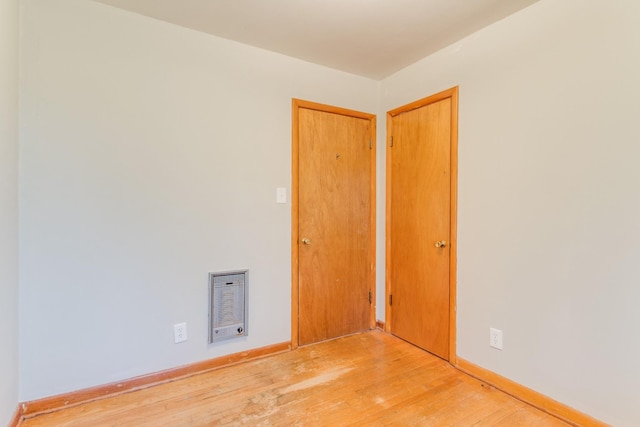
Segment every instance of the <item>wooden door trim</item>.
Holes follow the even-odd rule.
[[[291,230],[291,280],[292,284],[291,295],[291,348],[296,349],[299,345],[299,254],[298,250],[299,212],[299,109],[303,108],[313,110],[369,120],[371,144],[370,157],[370,192],[371,196],[370,225],[371,234],[369,286],[372,294],[372,302],[370,306],[369,327],[374,330],[376,323],[375,309],[376,293],[375,279],[376,275],[376,196],[376,115],[293,98],[292,103],[292,178],[291,201],[292,205]]]
[[[450,186],[450,252],[449,275],[449,362],[455,365],[457,361],[456,345],[457,277],[457,188],[458,162],[458,86],[446,90],[397,108],[387,112],[386,129],[387,138],[386,155],[386,219],[385,250],[386,258],[385,269],[385,331],[390,333],[392,328],[391,319],[391,313],[392,307],[389,303],[389,297],[391,293],[390,274],[391,244],[390,246],[391,183],[392,149],[391,151],[392,121],[395,116],[446,99],[451,99],[451,132],[450,147],[451,151],[450,164],[451,181]]]

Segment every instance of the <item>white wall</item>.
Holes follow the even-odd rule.
[[[28,400],[109,382],[188,363],[290,340],[290,204],[275,204],[275,187],[291,185],[291,97],[295,97],[371,112],[378,111],[378,83],[83,0],[25,0],[23,8],[21,169],[20,173],[21,233],[21,335],[20,400]],[[207,272],[250,268],[250,337],[216,345],[207,345]],[[173,323],[188,322],[188,342],[173,344]]]
[[[543,0],[382,81],[381,113],[455,85],[460,85],[458,284],[458,354],[462,357],[619,427],[640,425],[640,328],[640,166],[640,125],[640,48],[640,3],[635,0],[604,2],[593,0]],[[504,330],[504,351],[492,350],[488,345],[489,326]]]
[[[18,401],[18,94],[19,0],[0,0],[0,336],[2,340],[0,347],[0,425],[7,425],[17,407]]]
[[[627,0],[606,4],[592,0],[544,0],[378,83],[202,34],[83,0],[24,0],[21,97],[21,249],[20,400],[34,399],[290,339],[290,205],[275,205],[275,187],[290,186],[290,99],[295,97],[378,113],[378,319],[384,319],[384,121],[386,111],[457,84],[460,88],[458,292],[458,355],[619,427],[640,424],[640,375],[634,364],[640,359],[639,302],[640,210],[639,130],[634,125],[640,109],[640,53],[638,49],[640,4]],[[206,345],[206,272],[238,268],[251,269],[250,337],[216,346]],[[488,327],[503,329],[506,347],[502,352],[488,348]],[[187,321],[190,339],[181,345],[172,344],[172,324]],[[15,404],[15,387],[9,388],[8,407]],[[0,260],[16,260],[10,246]],[[13,197],[11,185],[1,196]],[[14,234],[11,224],[0,229]]]

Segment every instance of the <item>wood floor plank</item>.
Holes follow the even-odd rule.
[[[384,332],[372,331],[298,348],[297,350],[218,369],[178,380],[33,417],[22,422],[21,427],[76,426],[190,426],[235,425],[270,426],[567,426],[564,422],[525,404],[457,370],[444,361]]]

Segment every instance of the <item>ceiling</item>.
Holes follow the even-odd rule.
[[[374,79],[381,79],[452,43],[537,1],[533,0],[179,0],[93,0],[168,22],[329,67]]]

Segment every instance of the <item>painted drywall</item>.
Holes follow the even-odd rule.
[[[291,272],[290,268],[291,204],[276,204],[276,187],[291,187],[291,101],[293,97],[369,112],[377,112],[379,83],[84,0],[27,0],[23,2],[21,105],[20,233],[21,311],[21,400],[28,400],[102,384],[243,350],[290,341]],[[249,336],[213,345],[207,345],[207,272],[249,268]],[[187,322],[189,341],[173,344],[173,323]]]
[[[640,3],[633,0],[606,2],[591,0],[543,0],[407,68],[382,82],[380,118],[388,110],[459,84],[459,196],[457,344],[459,356],[491,370],[600,419],[620,427],[640,425],[640,371],[636,368],[640,355],[640,222],[640,128],[637,121],[640,116],[640,48]],[[489,348],[489,327],[504,330],[504,351]]]
[[[0,425],[7,425],[18,405],[18,368],[19,360],[18,353],[18,238],[18,128],[19,24],[19,0],[0,0],[0,207],[0,335],[2,342],[0,349]]]
[[[379,83],[352,76],[81,0],[25,0],[21,79],[21,355],[20,400],[29,400],[290,339],[290,205],[275,205],[275,187],[290,186],[290,98],[295,97],[378,113],[378,319],[384,319],[384,114],[388,110],[449,87],[460,85],[460,142],[458,266],[458,355],[617,426],[638,425],[639,375],[633,364],[640,356],[635,302],[639,300],[637,259],[640,254],[637,143],[639,53],[634,43],[640,35],[634,25],[640,14],[635,2],[544,1],[473,35]],[[216,346],[206,345],[206,272],[250,267],[250,337]],[[502,352],[488,348],[488,327],[502,328],[506,347]],[[172,344],[172,324],[187,321],[190,340],[178,345]]]

